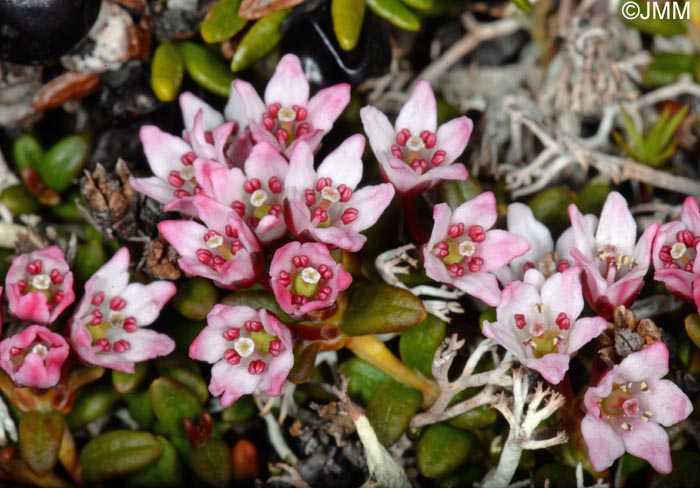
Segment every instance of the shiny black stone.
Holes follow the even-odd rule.
[[[97,18],[102,0],[0,0],[0,60],[21,64],[36,64],[55,60],[67,52],[87,34]]]
[[[354,50],[346,51],[339,46],[334,33],[329,6],[330,2],[309,1],[301,5],[287,21],[282,28],[287,30],[279,46],[284,53],[294,53],[299,57],[308,79],[318,87],[341,82],[347,82],[354,85],[360,83],[369,77],[377,76],[388,72],[391,60],[389,33],[386,24],[367,10],[360,38]]]

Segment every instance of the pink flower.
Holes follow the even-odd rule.
[[[61,368],[69,353],[69,345],[61,335],[51,332],[47,327],[39,325],[31,325],[21,332],[0,342],[0,366],[18,385],[44,389],[54,387],[58,382],[61,375]]]
[[[313,311],[322,309],[332,306],[335,302],[339,292],[347,289],[352,281],[351,275],[343,269],[342,265],[332,258],[326,246],[322,244],[291,242],[280,248],[275,252],[270,267],[271,285],[276,299],[281,308],[287,313],[294,316],[301,316]]]
[[[182,270],[190,274],[211,279],[222,288],[233,289],[250,286],[255,279],[262,256],[257,238],[233,209],[209,197],[200,195],[188,202],[182,204],[194,209],[202,224],[193,221],[173,220],[161,222],[158,226],[160,233],[178,252],[181,256],[178,263]],[[177,211],[178,206],[172,208]]]
[[[313,171],[314,158],[310,147],[304,143],[297,144],[292,152],[286,183],[286,193],[288,204],[285,209],[288,224],[292,233],[305,240],[313,240],[353,252],[360,250],[366,241],[366,237],[359,233],[374,224],[390,203],[395,191],[389,183],[363,187],[356,192],[356,188],[362,177],[363,167],[361,159],[365,144],[364,136],[354,135],[347,139],[324,159],[317,171]]]
[[[635,245],[637,228],[636,223],[628,208],[627,203],[623,196],[616,192],[611,192],[608,196],[601,213],[600,220],[596,225],[586,221],[575,205],[571,204],[569,209],[574,235],[574,244],[570,254],[583,269],[583,283],[584,295],[589,304],[601,316],[609,318],[617,306],[623,305],[629,307],[642,289],[651,258],[651,246],[659,226],[655,221],[648,227]]]
[[[384,179],[392,183],[400,194],[413,194],[423,192],[431,188],[441,181],[448,179],[465,180],[469,175],[463,164],[453,164],[464,150],[470,137],[473,125],[472,121],[464,116],[453,119],[437,128],[437,110],[435,97],[429,81],[419,80],[409,98],[401,110],[393,128],[385,114],[371,106],[364,107],[360,113],[363,124]]]
[[[286,159],[272,146],[265,141],[255,145],[251,153],[244,163],[244,170],[237,168],[229,168],[203,160],[195,162],[195,175],[201,186],[203,194],[229,206],[251,227],[261,242],[269,242],[283,236],[286,231],[283,210],[285,184],[289,165]]]
[[[563,272],[554,274],[544,282],[541,272],[530,269],[525,275],[525,282],[511,282],[503,291],[497,309],[497,322],[484,322],[483,331],[484,335],[494,340],[512,353],[524,365],[539,372],[549,383],[558,384],[563,378],[569,366],[570,356],[606,329],[608,323],[602,317],[579,318],[584,304],[578,268],[571,268]]]
[[[675,295],[685,300],[693,300],[693,282],[700,273],[700,261],[696,261],[697,253],[697,247],[700,242],[700,211],[696,197],[687,197],[682,208],[681,220],[667,223],[661,226],[654,241],[652,256],[655,270],[654,278],[665,283],[669,291]]]
[[[508,206],[507,217],[507,223],[508,231],[525,239],[531,248],[527,253],[512,260],[510,264],[494,272],[503,285],[516,281],[522,281],[526,272],[531,269],[536,269],[547,279],[555,273],[564,271],[570,267],[572,263],[570,252],[573,241],[573,231],[571,227],[562,233],[555,246],[549,229],[535,218],[530,207],[521,203],[513,203]],[[593,216],[589,216],[592,221],[590,225],[594,225],[595,221]]]
[[[6,290],[10,313],[21,319],[44,324],[51,323],[60,315],[62,311],[74,301],[75,297],[72,287],[73,283],[73,276],[65,260],[63,251],[54,245],[34,252],[17,256],[6,274]]]
[[[264,94],[264,103],[251,84],[241,80],[235,80],[233,86],[243,102],[253,138],[257,142],[267,141],[288,156],[290,149],[296,141],[306,141],[315,151],[319,146],[321,139],[331,128],[350,100],[350,85],[343,83],[321,90],[309,100],[309,84],[305,77],[299,60],[294,54],[286,54],[280,61],[273,76],[269,81]]]
[[[175,347],[175,342],[166,335],[144,328],[156,320],[163,306],[176,292],[174,284],[164,281],[158,281],[145,285],[138,283],[129,283],[129,266],[130,256],[127,248],[121,248],[111,259],[95,272],[85,285],[85,294],[69,323],[70,343],[80,358],[87,363],[129,373],[134,372],[134,363],[169,354]]]
[[[668,350],[663,342],[657,341],[645,348],[629,355],[618,365],[604,375],[596,387],[591,387],[586,391],[582,407],[586,414],[581,425],[582,434],[587,446],[592,467],[599,471],[607,468],[626,451],[635,456],[647,460],[658,473],[666,474],[672,472],[672,465],[668,435],[662,426],[668,427],[687,418],[694,408],[688,398],[672,381],[662,379],[668,372]]]
[[[501,293],[496,278],[492,272],[505,266],[515,258],[524,254],[530,249],[527,243],[522,237],[502,230],[489,230],[495,223],[497,219],[496,199],[493,193],[486,192],[460,205],[453,213],[445,203],[434,206],[434,225],[429,242],[423,248],[424,263],[428,277],[442,283],[449,284],[483,301],[490,306],[495,306],[499,301]]]
[[[246,306],[238,306],[234,307],[217,304],[207,316],[207,325],[190,346],[189,353],[191,358],[213,364],[209,389],[212,395],[217,396],[221,395],[220,404],[225,408],[234,403],[240,396],[253,393],[258,389],[270,396],[279,396],[294,361],[291,331],[266,309],[255,310]]]

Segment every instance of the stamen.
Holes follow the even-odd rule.
[[[266,201],[268,196],[264,190],[258,189],[253,192],[250,199],[251,205],[257,208],[261,207]]]
[[[228,364],[235,365],[239,364],[241,359],[240,355],[233,349],[229,349],[224,352],[224,358]]]
[[[476,247],[473,242],[469,241],[464,241],[459,244],[458,251],[461,256],[465,256],[470,257],[475,253],[476,249]]]
[[[302,279],[305,283],[312,284],[316,284],[321,280],[321,275],[315,268],[311,267],[307,267],[302,270],[300,274]]]
[[[232,341],[237,339],[240,335],[240,329],[233,327],[224,331],[222,335],[225,340]]]
[[[518,329],[523,329],[526,325],[526,320],[524,314],[514,314],[515,324]]]
[[[426,147],[424,141],[419,137],[415,136],[411,136],[407,141],[406,143],[406,147],[411,151],[419,151],[425,148]]]
[[[292,107],[285,106],[285,107],[280,108],[277,114],[277,118],[282,122],[292,122],[296,120],[297,114]]]
[[[183,180],[188,181],[194,178],[195,174],[195,171],[193,166],[187,166],[180,170],[180,176],[181,176]]]
[[[248,370],[249,374],[254,375],[258,375],[262,374],[265,370],[266,368],[266,364],[261,360],[254,360],[249,363]]]
[[[63,283],[64,279],[64,277],[57,269],[53,269],[50,273],[50,277],[52,282],[57,285]]]
[[[253,340],[249,338],[243,337],[239,337],[234,343],[234,349],[240,357],[245,358],[251,355],[255,350],[255,344]]]
[[[558,315],[555,322],[558,327],[562,330],[568,330],[570,327],[571,322],[566,313],[562,312],[558,314]]]
[[[643,421],[648,422],[649,422],[652,416],[653,416],[653,412],[649,411],[645,411],[644,413],[643,411],[642,417]]]
[[[620,426],[621,429],[625,431],[631,431],[633,428],[631,424],[627,423],[622,423]]]
[[[336,189],[330,186],[325,186],[327,187],[322,188],[321,193],[322,198],[329,201],[332,203],[340,202],[341,196],[340,192]]]
[[[45,274],[38,274],[32,278],[32,285],[35,289],[40,290],[47,290],[51,284],[51,280],[49,276]]]
[[[13,347],[10,349],[10,353],[12,356],[16,356],[21,354],[22,353],[22,349],[17,347]]]
[[[680,259],[686,254],[687,248],[685,244],[681,242],[677,242],[671,247],[670,254],[673,259]]]
[[[124,322],[124,318],[122,314],[118,312],[114,311],[111,311],[108,316],[108,320],[111,325],[115,327],[120,327],[122,326]]]
[[[41,344],[35,344],[32,349],[30,353],[35,353],[43,359],[47,357],[48,353],[48,349],[45,345]]]

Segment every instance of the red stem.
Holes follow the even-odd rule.
[[[414,242],[418,247],[428,242],[429,237],[421,225],[420,219],[417,210],[417,200],[415,195],[405,196],[400,197],[406,226]]]

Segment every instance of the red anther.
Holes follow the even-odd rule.
[[[173,194],[176,198],[186,198],[191,196],[191,194],[190,193],[186,191],[181,189],[178,189],[174,191]]]
[[[535,267],[534,263],[530,262],[525,262],[527,263],[524,263],[522,268],[523,272],[523,274],[527,272],[528,270],[532,269],[536,268]]]
[[[273,204],[268,212],[268,214],[274,216],[278,216],[281,214],[282,210],[282,206],[279,204]]]
[[[442,241],[435,246],[436,251],[436,255],[440,258],[444,258],[449,255],[449,245],[446,241]]]
[[[257,228],[260,222],[260,219],[256,217],[252,216],[249,219],[250,228],[251,226],[253,229]]]
[[[569,261],[565,259],[560,259],[557,263],[556,267],[556,271],[559,272],[563,272],[569,269],[570,265]]]
[[[305,192],[305,201],[306,205],[310,207],[312,205],[316,202],[316,193],[314,190],[310,189],[306,189]]]
[[[458,276],[460,277],[464,275],[465,271],[463,267],[456,263],[453,264],[447,267],[448,271],[454,275]]]
[[[403,153],[399,145],[392,145],[391,149],[392,155],[398,159],[403,160]]]
[[[515,324],[518,329],[523,329],[526,325],[526,320],[524,315],[522,314],[515,314],[514,316]]]
[[[94,326],[95,325],[102,323],[103,317],[103,316],[100,310],[93,310],[91,313],[91,319],[89,323]]]
[[[281,105],[280,103],[274,103],[270,105],[269,104],[268,111],[269,115],[275,119],[278,115]]]
[[[222,335],[225,340],[230,341],[236,340],[236,339],[240,337],[240,329],[233,327],[224,331]]]
[[[53,299],[54,303],[60,303],[64,297],[64,291],[60,290],[58,290],[54,292]]]
[[[678,242],[681,242],[688,247],[692,247],[693,246],[694,238],[693,234],[688,230],[684,230],[677,232],[677,233],[676,237]]]
[[[169,184],[177,188],[181,187],[185,184],[185,180],[183,179],[178,171],[177,171],[172,170],[169,174],[168,179]]]
[[[278,275],[278,280],[282,286],[286,286],[290,284],[291,282],[291,275],[288,271],[282,270]]]
[[[35,260],[27,265],[27,272],[32,275],[35,275],[41,273],[42,271],[43,266],[41,261],[39,260]]]
[[[312,220],[316,220],[319,222],[323,222],[327,221],[328,217],[328,215],[326,211],[320,207],[317,207],[317,208],[313,210],[311,214]]]
[[[410,165],[416,172],[421,173],[424,171],[429,169],[428,165],[424,159],[415,159]]]
[[[680,265],[678,263],[672,262],[670,263],[666,263],[665,266],[666,268],[671,269],[680,269]]]
[[[26,293],[28,286],[27,282],[25,280],[21,280],[19,281],[18,281],[17,285],[19,289],[22,294]]]
[[[396,136],[396,141],[399,146],[404,146],[411,135],[409,130],[407,129],[402,129]]]
[[[478,243],[485,241],[485,233],[483,227],[479,225],[474,225],[469,228],[468,233],[469,237],[473,242]]]
[[[91,302],[94,306],[98,306],[102,304],[105,298],[105,294],[102,292],[97,292],[93,297]]]
[[[244,186],[244,190],[248,193],[251,194],[255,191],[261,188],[261,184],[259,180],[260,179],[254,178],[245,182]]]
[[[356,220],[359,214],[358,210],[354,208],[347,208],[343,213],[341,216],[341,220],[344,225],[347,225]]]
[[[233,349],[229,349],[224,352],[224,358],[228,364],[235,365],[239,364],[241,360],[241,356]]]
[[[219,255],[217,255],[213,257],[213,258],[211,266],[214,268],[222,266],[226,263],[226,259]],[[232,249],[232,253],[235,254],[235,253]]]
[[[342,184],[337,187],[337,189],[340,195],[340,202],[345,202],[349,201],[352,196],[353,192],[352,189],[344,184]]]
[[[213,254],[207,249],[206,249],[201,248],[196,251],[196,255],[199,261],[204,264],[209,266],[211,262],[213,258]]]
[[[124,321],[123,325],[122,326],[125,331],[129,333],[135,332],[138,327],[136,320],[134,317],[127,317]]]
[[[325,301],[329,299],[331,295],[332,291],[331,287],[325,286],[318,290],[318,291],[316,295],[316,298],[321,301]]]
[[[457,223],[459,224],[452,225],[448,230],[448,235],[453,238],[456,238],[461,236],[464,232],[464,224],[462,223]]]
[[[244,203],[240,201],[235,201],[231,204],[231,208],[237,213],[239,217],[243,217],[244,216],[246,211],[246,207]]]
[[[267,114],[264,114],[263,117],[262,121],[264,128],[270,132],[272,132],[275,126],[275,120]]]
[[[233,255],[234,253],[234,255],[240,251],[244,248],[243,244],[238,240],[236,240],[231,243],[230,250]]]
[[[196,154],[194,152],[190,151],[181,156],[181,161],[183,165],[188,166],[192,166],[194,162],[197,158]]]
[[[300,305],[300,306],[304,305],[308,302],[308,298],[306,296],[300,295],[296,295],[292,297],[292,303],[296,305]]]
[[[293,257],[292,258],[292,264],[297,267],[307,267],[309,264],[309,260],[308,256],[304,255],[298,255]]]
[[[283,189],[283,187],[282,183],[278,177],[276,176],[272,176],[268,181],[268,186],[270,190],[274,193],[281,193]]]
[[[227,224],[225,227],[225,233],[228,237],[235,238],[233,239],[238,238],[238,231],[231,226],[232,225]]]
[[[20,355],[22,353],[22,349],[17,347],[12,347],[10,350],[10,354],[14,356]]]
[[[275,339],[271,341],[270,340],[269,346],[268,353],[274,357],[277,357],[281,352],[283,347],[281,342],[279,339]]]
[[[434,166],[439,166],[445,161],[446,157],[446,152],[443,150],[437,150],[433,155],[431,159],[431,164]]]
[[[321,192],[323,188],[327,187],[328,186],[332,186],[332,179],[328,177],[322,177],[317,180],[316,185],[316,191]]]
[[[689,262],[684,265],[684,270],[688,272],[692,272],[693,270],[694,264],[694,260],[690,259]]]
[[[297,137],[300,137],[310,132],[311,132],[311,127],[309,123],[307,122],[303,122],[298,125],[298,126],[295,133]]]
[[[123,309],[126,304],[126,300],[121,297],[117,296],[111,299],[109,305],[112,310],[118,311],[122,309]]]
[[[481,268],[484,262],[483,258],[477,257],[472,257],[469,262],[468,264],[468,268],[470,272],[478,272]]]
[[[108,352],[110,351],[112,346],[111,345],[108,339],[104,338],[103,338],[96,340],[95,345],[97,346],[104,352]]]
[[[566,313],[562,312],[560,313],[559,313],[555,321],[556,325],[558,326],[560,330],[569,330],[571,323]]]
[[[249,320],[244,322],[244,327],[250,332],[255,332],[260,331],[263,327],[261,322],[259,321],[253,320]]]
[[[193,194],[196,195],[203,193],[203,188],[199,185],[195,185],[194,189],[193,190]]]
[[[55,284],[62,284],[64,280],[64,276],[56,269],[53,269],[50,273],[50,277],[51,281]]]
[[[307,110],[303,107],[296,105],[292,107],[293,109],[296,113],[296,121],[302,121],[306,119],[307,117]]]
[[[275,135],[278,141],[285,142],[289,139],[289,133],[284,129],[281,128],[276,131]]]
[[[216,237],[221,235],[216,231],[214,230],[209,230],[204,234],[203,238],[204,242],[208,242],[211,238]]]
[[[235,120],[234,122],[233,120],[232,125],[231,135],[237,135],[238,132],[240,128],[238,123]]]
[[[425,130],[421,132],[420,137],[423,141],[427,149],[430,149],[434,147],[436,143],[436,135],[428,130]]]
[[[330,280],[333,276],[333,272],[332,271],[327,265],[323,264],[319,266],[318,271],[322,278],[326,280]]]
[[[266,368],[266,364],[261,360],[255,360],[250,362],[248,366],[248,370],[249,374],[254,375],[258,375],[262,374],[265,370]]]
[[[204,137],[205,141],[209,144],[214,144],[214,140],[212,131],[205,131],[204,133]]]
[[[119,353],[124,352],[130,349],[131,347],[130,343],[127,341],[123,339],[121,339],[114,343],[113,348],[115,352]]]

